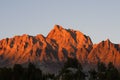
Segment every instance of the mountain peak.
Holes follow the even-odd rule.
[[[82,32],[76,30],[70,29],[66,29],[59,25],[55,25],[53,29],[51,30],[47,36],[47,38],[57,40],[55,41],[61,44],[61,42],[65,44],[64,45],[66,44],[67,46],[67,43],[71,43],[76,44],[85,42],[84,43],[90,42],[91,43],[89,36],[84,35]]]
[[[89,36],[84,35],[82,32],[76,30],[70,29],[66,29],[59,25],[55,25],[54,27],[55,28],[51,30],[48,35],[47,38],[48,39],[54,40],[59,47],[58,52],[61,52],[57,55],[59,55],[63,57],[66,53],[69,57],[73,57],[74,56],[75,58],[75,54],[71,54],[73,53],[77,53],[77,52],[79,53],[79,49],[86,48],[86,50],[81,50],[87,52],[83,55],[87,55],[87,54],[90,50],[92,46],[92,43],[89,37]],[[86,56],[85,56],[83,57],[81,58],[84,59],[85,59]],[[79,54],[78,54],[80,56],[84,54]],[[62,58],[61,59],[62,61]]]
[[[63,29],[63,27],[59,25],[55,24],[57,25],[54,25],[54,30],[59,30]]]
[[[109,40],[111,39],[106,39],[104,42],[105,45],[109,47],[110,47],[111,44],[114,44]]]
[[[105,40],[105,42],[110,43],[111,43],[110,39],[109,38]]]
[[[53,36],[56,37],[58,37],[58,34],[61,34],[63,30],[65,30],[62,26],[58,25],[54,25],[54,27],[49,33],[47,36],[47,38],[53,38]]]

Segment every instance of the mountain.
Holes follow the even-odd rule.
[[[25,66],[30,62],[34,63],[37,67],[39,67],[46,72],[52,72],[54,73],[60,70],[63,65],[63,64],[67,59],[68,58],[76,58],[82,65],[83,66],[94,66],[99,62],[103,62],[106,64],[110,63],[108,62],[113,62],[114,65],[118,68],[120,68],[120,62],[119,64],[120,58],[120,46],[119,44],[115,44],[113,43],[108,39],[97,44],[93,44],[89,36],[87,36],[81,32],[76,30],[70,29],[66,29],[59,25],[55,25],[53,29],[49,32],[47,36],[45,37],[41,34],[35,35],[37,36],[32,36],[25,34],[24,34],[20,36],[15,36],[12,38],[8,38],[0,40],[0,67],[11,67],[15,64],[21,64],[24,66]]]
[[[53,30],[51,30],[47,37],[46,38],[46,39],[54,41],[54,43],[58,44],[57,45],[58,57],[60,61],[68,59],[67,58],[67,57],[76,58],[82,62],[84,63],[86,61],[88,53],[91,51],[93,43],[92,43],[90,38],[79,31],[77,31],[70,29],[65,29],[58,25],[55,25]],[[51,42],[50,44],[52,45]],[[85,54],[82,54],[83,53]]]
[[[119,44],[115,44],[113,43],[108,39],[104,41],[103,41],[98,44],[93,45],[93,49],[91,51],[88,56],[88,62],[91,64],[97,64],[97,62],[105,62],[103,63],[108,64],[110,62],[112,62],[114,65],[115,66],[119,69],[120,69],[120,62],[119,64],[120,58],[120,45]]]
[[[58,67],[65,61],[66,61],[68,57],[71,58],[77,58],[81,63],[85,63],[87,61],[87,57],[92,48],[93,44],[90,38],[79,31],[74,30],[70,29],[65,29],[61,26],[57,25],[56,24],[52,30],[51,30],[47,36],[48,37],[44,37],[44,36],[40,34],[36,36],[32,36],[25,34],[21,36],[16,36],[12,38],[10,38],[2,39],[0,42],[0,66],[2,67],[7,66],[11,66],[15,64],[26,64],[30,62],[34,63],[39,66],[42,66],[50,68],[50,67],[52,68],[58,65]]]

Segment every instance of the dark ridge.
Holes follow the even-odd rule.
[[[31,57],[33,53],[33,50],[31,50],[30,53]]]
[[[29,44],[28,42],[25,42],[24,48],[27,48]]]
[[[68,55],[68,51],[64,48],[62,48],[62,51],[65,57],[66,56]]]
[[[36,52],[36,56],[41,56],[42,49],[37,48]]]
[[[120,46],[118,44],[114,44],[114,46],[116,49],[116,50],[120,52]]]
[[[14,40],[11,40],[10,45],[9,44],[10,48],[13,48],[14,44]]]
[[[72,29],[67,29],[67,30],[71,35],[75,42],[77,43],[76,38],[76,33],[72,31],[70,30]]]
[[[36,44],[38,40],[34,37],[32,37],[32,40],[33,44]]]

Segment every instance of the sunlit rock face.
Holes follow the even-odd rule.
[[[17,63],[24,64],[22,63],[33,62],[56,62],[61,61],[59,62],[66,61],[68,57],[73,58],[77,58],[80,62],[84,63],[86,61],[88,54],[91,50],[93,45],[89,37],[85,35],[79,31],[74,30],[70,29],[65,29],[61,26],[57,25],[56,24],[52,30],[51,30],[47,36],[48,37],[44,37],[44,36],[40,34],[36,36],[32,36],[25,34],[21,36],[16,36],[12,38],[7,38],[0,41],[0,64],[3,65],[8,65]]]
[[[93,45],[90,38],[79,31],[74,30],[70,29],[65,29],[62,27],[58,25],[56,25],[55,24],[54,29],[52,29],[46,38],[47,39],[49,40],[50,39],[54,41],[57,45],[57,51],[58,57],[60,61],[63,61],[67,59],[67,57],[76,58],[81,62],[84,63],[86,61],[88,54],[92,48],[92,44]]]
[[[59,25],[55,25],[53,29],[49,32],[47,36],[45,37],[41,34],[35,35],[37,36],[32,36],[25,34],[24,34],[20,36],[15,36],[12,38],[8,38],[0,40],[0,67],[5,67],[3,66],[9,67],[13,66],[15,64],[21,64],[25,65],[31,62],[35,64],[43,70],[49,72],[55,72],[59,70],[68,57],[71,58],[75,58],[84,66],[93,66],[97,64],[99,62],[103,62],[106,64],[110,63],[108,62],[113,62],[114,65],[118,68],[120,68],[120,62],[119,64],[120,58],[120,46],[119,44],[115,44],[113,43],[108,39],[99,43],[100,44],[93,44],[89,36],[87,36],[81,32],[76,30],[70,29],[66,29]]]
[[[119,70],[120,66],[120,45],[119,44],[115,44],[113,43],[108,39],[104,41],[103,41],[98,44],[96,44],[94,45],[92,50],[91,51],[88,56],[88,62],[91,64],[95,65],[99,62],[104,62],[102,63],[109,64],[107,63],[112,62]]]

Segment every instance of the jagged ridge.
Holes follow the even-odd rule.
[[[102,62],[106,64],[109,64],[107,63],[112,62],[119,70],[120,68],[120,62],[119,64],[120,58],[120,45],[119,44],[115,44],[113,43],[108,39],[104,41],[103,41],[98,44],[96,44],[89,54],[88,56],[88,60],[90,64],[95,64],[96,66],[97,62]]]
[[[69,29],[65,29],[61,26],[59,25],[55,25],[53,29],[51,30],[47,36],[48,37],[44,37],[44,36],[40,34],[36,36],[32,36],[24,34],[25,35],[20,36],[16,36],[12,38],[7,38],[0,41],[0,65],[1,67],[6,66],[11,66],[15,64],[25,64],[31,62],[35,63],[39,66],[44,68],[44,65],[47,66],[46,71],[52,70],[51,68],[57,69],[60,68],[61,63],[62,63],[67,60],[68,56],[70,58],[76,58],[81,62],[83,66],[89,65],[96,65],[99,61],[103,62],[107,64],[110,62],[113,62],[116,67],[119,68],[120,68],[120,63],[119,65],[120,57],[120,46],[119,44],[115,44],[113,43],[108,39],[105,41],[103,41],[98,44],[93,44],[89,36],[84,35],[82,32],[75,30]],[[48,69],[49,68],[51,69]]]

